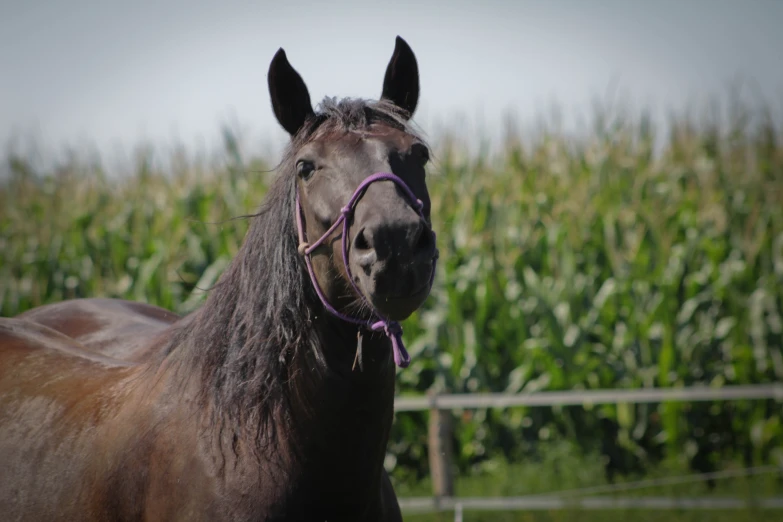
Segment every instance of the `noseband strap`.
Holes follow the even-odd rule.
[[[341,210],[340,215],[326,232],[313,244],[306,243],[301,204],[298,189],[296,193],[296,218],[299,240],[298,253],[304,257],[311,280],[318,296],[326,309],[332,314],[345,321],[367,328],[372,331],[382,332],[391,340],[395,364],[400,367],[405,368],[410,364],[410,357],[402,341],[402,328],[398,322],[385,319],[359,289],[353,279],[348,258],[348,235],[350,218],[354,211],[365,190],[370,184],[380,181],[392,181],[403,190],[404,194],[421,217],[425,219],[422,209],[423,205],[401,178],[391,173],[380,172],[372,175],[367,178],[359,185],[346,205]],[[372,313],[372,317],[369,321],[346,315],[335,309],[328,301],[317,281],[311,262],[311,253],[325,242],[342,222],[343,227],[342,236],[342,256],[348,279],[357,294],[369,307]],[[431,287],[434,278],[437,255],[433,260],[432,272],[429,283]]]

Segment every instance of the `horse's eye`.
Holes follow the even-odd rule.
[[[411,148],[411,152],[415,158],[417,158],[422,165],[426,165],[430,158],[429,150],[427,146],[421,143],[414,143]]]
[[[312,162],[305,160],[299,160],[296,165],[297,169],[297,173],[302,179],[306,181],[312,176],[315,171],[315,166]]]

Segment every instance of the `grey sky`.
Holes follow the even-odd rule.
[[[169,143],[174,136],[190,145],[200,135],[210,142],[217,137],[220,123],[235,118],[252,132],[253,140],[280,143],[285,137],[270,112],[265,73],[275,51],[282,46],[307,83],[314,103],[327,95],[377,97],[396,34],[403,36],[416,52],[421,70],[422,94],[417,120],[425,131],[456,120],[459,113],[492,129],[509,108],[525,121],[556,99],[566,111],[585,111],[593,95],[603,92],[614,78],[635,103],[654,107],[681,106],[687,99],[723,91],[729,79],[737,74],[753,80],[777,103],[783,90],[783,0],[556,1],[464,0],[374,2],[370,0],[331,2],[281,0],[248,2],[61,0],[0,1],[0,143],[12,136],[32,135],[50,148],[89,141],[104,149],[117,142],[128,148],[142,138]]]

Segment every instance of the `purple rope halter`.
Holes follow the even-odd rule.
[[[402,328],[398,322],[385,319],[372,304],[366,299],[353,280],[348,258],[348,244],[349,218],[362,196],[365,189],[374,182],[387,180],[395,183],[401,188],[413,207],[423,219],[422,203],[413,193],[403,180],[391,173],[378,172],[368,177],[358,186],[346,206],[341,209],[341,214],[324,234],[314,244],[308,244],[305,240],[305,233],[302,221],[302,212],[298,189],[296,193],[296,217],[299,239],[298,253],[304,256],[311,280],[318,296],[326,309],[332,314],[345,321],[365,327],[373,331],[383,331],[387,337],[391,340],[395,364],[400,367],[405,368],[410,364],[410,357],[402,341]],[[370,320],[362,320],[340,313],[329,303],[318,283],[311,263],[310,254],[323,243],[338,226],[343,223],[342,241],[342,256],[348,279],[356,292],[370,308],[374,317]],[[433,261],[433,267],[430,279],[430,287],[434,279],[437,256]]]

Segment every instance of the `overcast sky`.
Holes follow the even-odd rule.
[[[377,97],[396,34],[405,37],[418,57],[423,91],[417,121],[427,131],[462,116],[493,130],[510,108],[525,122],[557,100],[570,115],[588,109],[591,97],[606,90],[614,79],[635,104],[658,108],[683,105],[687,100],[725,91],[728,80],[737,75],[754,81],[770,99],[783,101],[783,0],[669,0],[665,1],[601,0],[517,1],[512,0],[370,1],[220,1],[0,0],[0,143],[12,136],[32,136],[47,147],[90,142],[104,150],[114,145],[131,146],[143,139],[166,143],[176,138],[187,144],[215,140],[222,122],[237,120],[256,142],[282,143],[285,138],[270,109],[266,81],[268,64],[279,46],[285,48],[290,61],[306,80],[314,103],[327,95]]]

